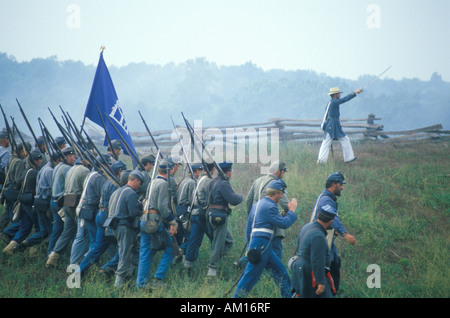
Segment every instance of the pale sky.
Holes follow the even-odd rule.
[[[218,65],[241,65],[247,62],[252,62],[262,69],[311,70],[333,76],[355,79],[364,74],[377,75],[392,64],[392,68],[383,76],[392,79],[413,78],[428,80],[434,72],[438,72],[445,81],[450,81],[450,0],[220,0],[0,0],[0,52],[13,56],[20,62],[38,58],[56,56],[58,60],[79,60],[86,64],[97,65],[100,46],[105,45],[104,57],[108,67],[114,65],[120,67],[132,62],[137,63],[144,62],[152,64],[182,63],[201,56]]]

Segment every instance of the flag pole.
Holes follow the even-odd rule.
[[[86,116],[84,116],[83,119],[80,129],[80,133],[84,132],[83,131],[84,123],[85,125]],[[102,45],[100,48],[100,54],[102,54],[105,49],[105,46]]]

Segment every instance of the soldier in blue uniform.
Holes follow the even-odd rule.
[[[329,255],[329,250],[326,237],[327,231],[336,215],[336,210],[328,205],[318,207],[318,217],[316,221],[308,223],[302,228],[298,237],[296,255],[289,261],[288,266],[292,272],[292,286],[297,298],[330,298],[332,295],[331,286],[332,288],[332,280],[329,274],[329,266],[330,262]]]
[[[341,191],[343,190],[343,186],[346,182],[344,176],[339,172],[334,172],[327,177],[325,188],[321,194],[316,200],[311,217],[311,222],[317,219],[318,210],[317,207],[326,206],[331,206],[336,211],[336,215],[327,236],[330,252],[330,271],[334,281],[337,292],[339,290],[340,274],[341,261],[334,240],[337,234],[343,237],[352,245],[356,245],[356,240],[352,235],[348,233],[345,227],[337,214],[338,212],[338,208],[337,197],[341,195]]]
[[[243,196],[237,193],[233,190],[229,180],[230,180],[232,173],[232,163],[228,162],[218,164],[225,175],[220,174],[211,182],[208,194],[208,211],[207,209],[208,220],[213,232],[213,237],[207,275],[213,277],[217,275],[217,269],[221,259],[231,248],[233,244],[233,238],[228,228],[228,219],[231,214],[231,210],[229,205],[235,206],[239,204],[243,201]]]
[[[340,121],[340,105],[354,98],[358,94],[362,92],[362,89],[358,89],[344,97],[340,98],[342,92],[336,87],[330,89],[329,95],[332,97],[327,107],[327,112],[323,129],[324,129],[324,138],[319,151],[317,163],[326,163],[328,159],[329,151],[333,140],[339,140],[342,147],[344,162],[348,163],[358,159],[354,155],[352,147],[349,139],[343,131]]]
[[[291,281],[287,270],[279,256],[272,248],[273,237],[277,228],[287,229],[297,220],[297,216],[295,212],[297,205],[296,199],[292,199],[288,204],[288,210],[284,217],[281,215],[278,208],[278,204],[285,194],[286,185],[284,181],[280,179],[271,181],[266,189],[266,195],[252,206],[247,223],[246,232],[246,237],[248,244],[248,251],[247,256],[249,261],[246,266],[245,271],[237,286],[234,297],[246,297],[258,281],[265,268],[280,287],[282,297],[286,298],[290,296],[291,285]]]

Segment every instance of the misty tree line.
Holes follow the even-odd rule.
[[[137,111],[142,111],[151,130],[171,129],[170,115],[176,120],[181,111],[192,120],[203,119],[203,127],[264,122],[269,118],[278,117],[303,119],[322,118],[328,98],[329,87],[338,86],[346,94],[369,83],[376,76],[362,75],[356,80],[328,76],[311,70],[286,71],[282,70],[265,71],[250,62],[237,66],[220,66],[203,58],[197,58],[178,64],[157,65],[144,63],[132,63],[120,68],[110,65],[105,57],[122,108],[131,131],[145,131]],[[58,61],[55,56],[44,59],[34,59],[28,62],[17,62],[14,57],[0,52],[0,102],[11,116],[21,118],[15,99],[17,98],[30,118],[41,118],[46,122],[51,120],[47,108],[57,111],[60,106],[69,112],[75,121],[81,123],[95,74],[96,65],[86,65],[78,61]],[[341,108],[341,118],[365,118],[370,112],[381,118],[386,131],[413,129],[440,123],[447,129],[450,118],[448,102],[450,98],[450,83],[443,81],[439,73],[434,73],[427,82],[417,79],[403,79],[398,81],[387,78],[378,80],[364,93]],[[182,125],[181,116],[178,123]]]

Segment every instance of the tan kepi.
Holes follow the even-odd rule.
[[[334,88],[330,88],[330,91],[328,95],[334,95],[332,94],[342,93],[338,87],[332,87]]]

